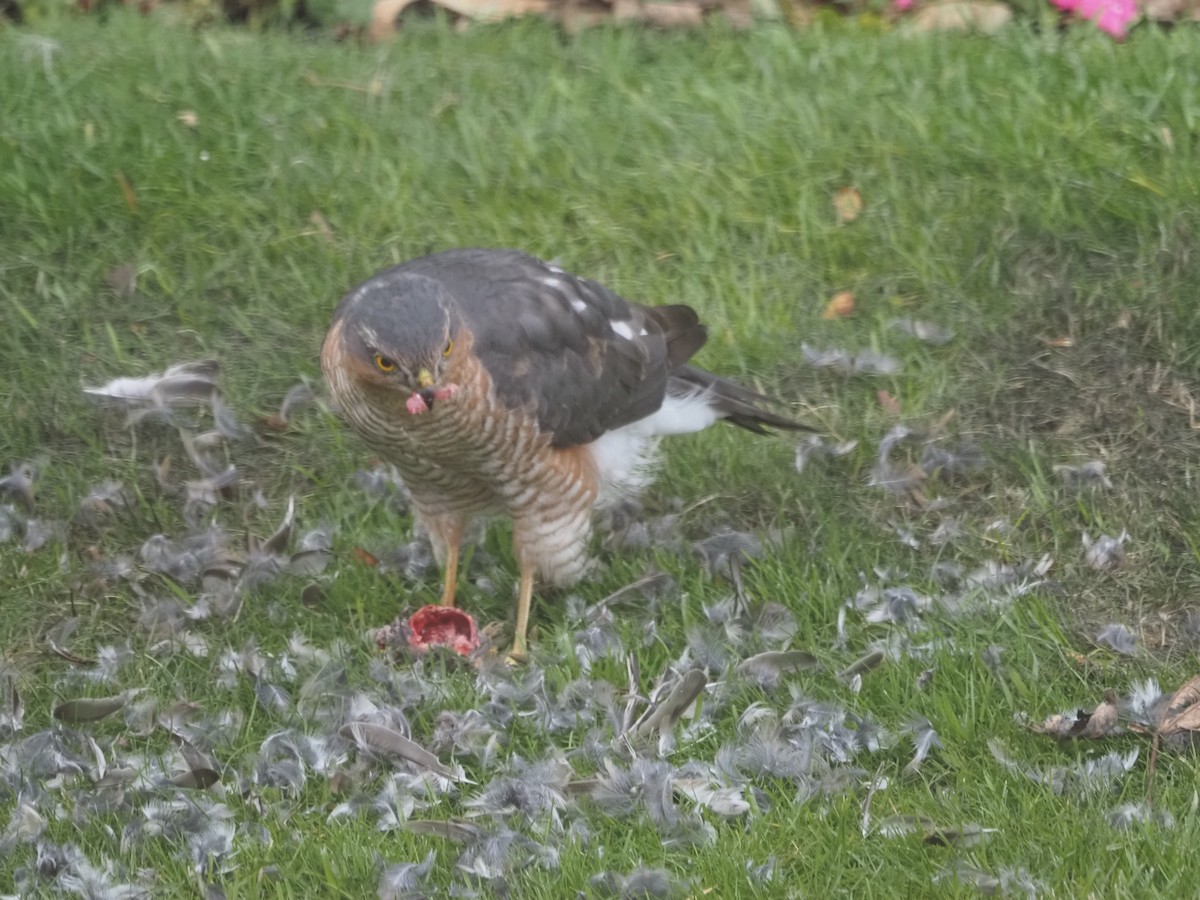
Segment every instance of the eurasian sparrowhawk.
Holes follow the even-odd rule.
[[[377,453],[397,467],[445,574],[442,604],[454,603],[460,546],[471,519],[495,515],[510,517],[521,580],[512,657],[523,659],[535,573],[558,586],[575,582],[586,570],[592,513],[597,505],[629,494],[648,482],[659,436],[697,431],[721,418],[760,434],[765,427],[804,428],[759,406],[767,397],[686,363],[705,343],[706,331],[691,308],[681,305],[649,307],[631,303],[599,284],[513,250],[463,249],[432,254],[383,271],[350,291],[338,305],[322,351],[321,365],[341,414]]]

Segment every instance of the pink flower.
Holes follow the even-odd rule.
[[[1108,0],[1102,4],[1099,16],[1094,19],[1097,26],[1102,30],[1118,38],[1124,38],[1131,23],[1136,19],[1138,14],[1135,0]]]
[[[1136,0],[1050,0],[1056,7],[1074,13],[1080,17],[1094,22],[1098,28],[1119,39],[1126,37],[1129,26],[1137,17]]]
[[[894,0],[894,7],[897,11],[904,12],[910,9],[914,4],[914,0]]]

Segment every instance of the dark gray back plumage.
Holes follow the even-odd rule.
[[[474,336],[474,350],[491,377],[498,400],[509,406],[531,408],[543,432],[552,434],[554,446],[565,447],[589,443],[607,432],[657,412],[669,388],[673,394],[701,388],[713,394],[715,407],[741,426],[761,431],[763,425],[799,428],[805,427],[757,409],[754,399],[766,399],[735,384],[684,364],[706,341],[706,332],[693,310],[683,305],[647,307],[629,302],[598,283],[566,273],[534,257],[514,250],[464,249],[441,252],[407,262],[380,273],[354,290],[402,288],[414,273],[438,281],[444,288],[455,311]]]

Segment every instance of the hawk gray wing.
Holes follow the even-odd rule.
[[[474,350],[488,372],[499,400],[509,407],[532,409],[543,432],[551,434],[554,447],[566,447],[589,443],[607,432],[650,415],[661,407],[672,374],[703,345],[707,335],[693,310],[685,306],[644,307],[627,301],[596,282],[574,276],[527,254],[512,250],[468,249],[442,252],[404,263],[386,274],[415,273],[438,280],[454,299],[463,322],[472,334]]]

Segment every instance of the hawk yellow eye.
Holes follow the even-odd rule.
[[[390,373],[394,372],[398,367],[395,361],[376,352],[374,356],[374,362],[376,366],[381,372]]]
[[[442,354],[443,358],[446,358],[450,356],[453,349],[453,341],[451,340],[447,342]]]

